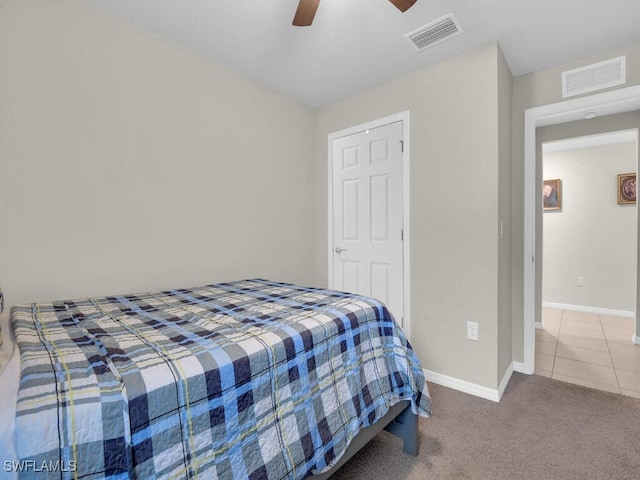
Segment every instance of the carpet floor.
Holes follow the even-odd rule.
[[[383,431],[332,476],[332,480],[365,480],[486,479],[613,480],[640,479],[640,399],[604,392],[535,375],[530,376],[514,373],[500,403],[496,403],[433,384],[429,385],[433,406],[433,417],[420,419],[420,456],[413,457],[403,454],[401,440]]]

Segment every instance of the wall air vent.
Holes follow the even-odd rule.
[[[562,91],[563,97],[569,97],[624,84],[626,83],[626,56],[620,56],[612,59],[563,72],[562,73]]]
[[[436,20],[405,35],[404,35],[418,51],[422,51],[436,44],[453,37],[463,32],[459,22],[453,14],[451,13]]]

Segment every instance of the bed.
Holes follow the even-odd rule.
[[[15,336],[16,350],[1,377],[4,402],[15,398],[15,423],[0,426],[0,432],[13,437],[5,448],[4,471],[27,478],[146,478],[295,479],[315,475],[325,478],[382,427],[404,437],[406,453],[417,454],[417,415],[430,416],[431,404],[422,369],[404,334],[382,303],[359,295],[256,279],[184,289],[17,306],[12,309],[13,334],[2,348]],[[19,388],[7,388],[17,365],[20,370]]]

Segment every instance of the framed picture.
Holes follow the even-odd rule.
[[[619,205],[632,204],[636,204],[636,173],[628,173],[624,174],[620,174],[617,176],[618,180],[618,199],[617,201]]]
[[[561,187],[561,179],[554,179],[552,180],[543,180],[543,189],[542,193],[543,203],[543,210],[548,211],[561,210],[562,206]]]

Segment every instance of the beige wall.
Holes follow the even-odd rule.
[[[563,139],[579,137],[609,132],[614,132],[624,130],[640,129],[640,111],[632,111],[623,113],[598,117],[588,120],[583,120],[541,127],[536,130],[537,160],[538,165],[543,166],[542,153],[542,143]],[[640,157],[640,144],[636,143],[636,153],[635,158]],[[629,308],[629,310],[634,310],[637,297],[634,300],[633,308]],[[637,233],[634,237],[634,244],[637,244]],[[540,293],[542,301],[547,301],[541,293]],[[630,171],[634,171],[638,167],[634,166]],[[543,253],[542,263],[546,261]],[[637,273],[637,269],[633,267],[633,271]],[[544,285],[540,285],[541,292]],[[633,283],[637,285],[636,278]],[[637,250],[634,257],[637,258]],[[636,218],[634,224],[638,223]]]
[[[319,285],[327,285],[327,134],[408,109],[411,116],[411,309],[412,341],[427,370],[495,389],[513,360],[523,361],[523,115],[527,108],[560,101],[560,71],[623,54],[628,55],[627,85],[640,84],[640,44],[514,79],[495,43],[412,73],[319,110],[311,109],[125,22],[75,0],[65,2],[0,0],[0,279],[10,303],[163,288],[255,276]],[[479,322],[480,342],[466,340],[466,321]]]
[[[523,195],[524,183],[524,113],[527,109],[562,101],[561,88],[561,72],[571,69],[623,55],[627,55],[627,84],[609,89],[612,90],[640,84],[640,43],[634,43],[629,46],[530,74],[517,77],[513,79],[512,132],[512,193],[513,197],[512,210],[512,231],[513,235],[512,248],[513,314],[513,360],[521,363],[524,358],[524,287],[523,283],[524,239],[524,199]],[[536,303],[541,305],[541,262],[537,262],[537,286]],[[541,240],[541,210],[537,215],[537,248],[536,257],[540,258]],[[541,178],[541,167],[538,161],[538,178]],[[536,318],[541,318],[539,309],[536,314]]]
[[[636,141],[622,143],[594,146],[544,153],[543,158],[543,179],[562,179],[562,211],[546,211],[543,216],[543,270],[542,301],[554,303],[631,312],[636,311],[637,243],[637,205],[617,205],[617,174],[636,172],[638,148]],[[585,279],[582,286],[576,286],[577,275]]]
[[[498,111],[499,171],[499,221],[498,296],[498,366],[496,382],[500,383],[511,366],[513,360],[512,355],[512,328],[511,305],[512,301],[511,256],[511,206],[512,202],[511,185],[511,137],[512,75],[502,52],[498,50]]]
[[[174,287],[253,276],[326,286],[327,135],[331,132],[405,110],[411,111],[412,319],[413,343],[429,370],[495,389],[498,376],[498,317],[504,318],[506,295],[499,296],[498,262],[503,267],[508,236],[498,245],[499,205],[504,209],[510,200],[504,194],[509,122],[497,120],[510,99],[497,85],[509,88],[511,80],[505,60],[495,44],[408,75],[318,111],[308,108],[117,18],[77,2],[21,2],[1,0],[0,53],[3,68],[0,119],[0,277],[10,304],[14,303]],[[480,342],[466,340],[466,320],[480,323]]]
[[[497,388],[498,352],[498,258],[499,204],[509,199],[500,197],[499,170],[507,167],[504,145],[499,143],[498,100],[498,75],[510,85],[498,47],[494,44],[401,77],[374,89],[333,104],[319,111],[317,133],[317,226],[318,236],[317,261],[318,283],[327,284],[327,134],[405,110],[410,111],[410,160],[411,340],[426,369],[490,388]],[[466,321],[478,321],[480,341],[474,342],[466,339]],[[508,125],[503,126],[503,133],[507,134]],[[511,98],[500,98],[508,104]],[[498,161],[501,151],[503,162]]]
[[[315,279],[315,185],[313,179],[315,111],[130,24],[77,1],[53,2],[45,0],[27,2],[0,0],[0,278],[9,304],[42,300],[175,287],[255,276],[312,284]]]

